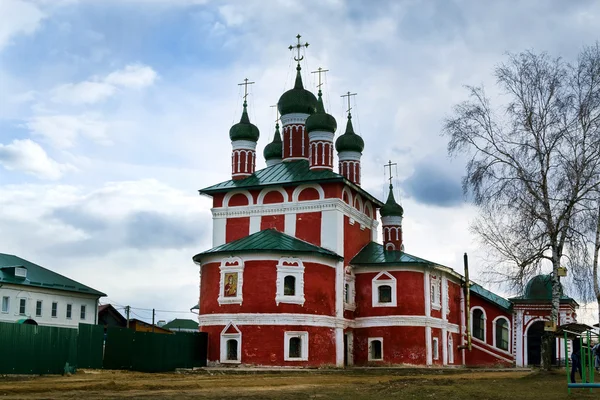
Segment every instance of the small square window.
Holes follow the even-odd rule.
[[[56,302],[52,302],[51,313],[51,317],[55,318],[57,317],[57,313],[58,303]]]
[[[10,310],[10,297],[6,296],[3,296],[2,299],[1,313],[8,313]]]
[[[368,361],[379,361],[383,360],[383,338],[368,338]]]
[[[39,299],[36,303],[36,317],[41,317],[42,315],[42,301],[40,300]]]
[[[86,307],[85,305],[81,305],[80,310],[80,318],[81,320],[85,320],[86,316]]]
[[[308,332],[284,332],[284,361],[308,361]]]
[[[381,303],[390,303],[391,301],[391,293],[392,293],[390,285],[382,285],[378,287],[378,302]]]
[[[22,315],[26,315],[26,299],[22,299],[24,298],[20,299],[19,308],[19,314]]]
[[[67,319],[71,319],[72,317],[72,306],[71,304],[67,304],[66,311],[66,317]]]
[[[387,272],[383,271],[375,276],[372,281],[372,307],[397,307],[397,282],[394,276]]]
[[[275,300],[276,304],[284,303],[304,305],[305,300],[304,293],[304,267],[301,260],[294,258],[284,258],[286,257],[280,259],[276,267],[277,268],[276,293]]]

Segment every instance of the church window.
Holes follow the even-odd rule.
[[[483,341],[485,341],[485,315],[482,309],[478,308],[472,309],[472,333],[473,337]]]
[[[354,275],[351,267],[347,266],[345,274],[344,295],[344,309],[354,311],[356,307],[355,302],[355,275]]]
[[[242,334],[235,324],[230,323],[221,331],[220,350],[220,363],[241,363],[241,358]]]
[[[378,287],[379,304],[380,303],[390,303],[391,301],[391,286],[387,285],[383,285]]]
[[[368,361],[379,361],[383,360],[383,338],[368,338]]]
[[[287,296],[295,296],[295,292],[296,292],[295,288],[296,284],[296,278],[293,276],[289,275],[284,278],[284,295]]]
[[[226,304],[242,304],[243,273],[244,265],[243,260],[238,257],[230,257],[222,260],[220,268],[220,288],[218,301],[219,305]]]
[[[453,338],[451,333],[449,333],[448,336],[448,362],[449,364],[453,364],[454,362],[454,353]]]
[[[438,360],[439,358],[439,340],[437,337],[433,337],[435,338],[432,338],[432,350],[433,360]]]
[[[433,309],[439,310],[441,307],[440,284],[440,280],[439,278],[435,276],[431,276],[430,281],[430,298],[432,310]]]
[[[509,347],[509,324],[507,319],[502,317],[496,319],[494,326],[495,334],[495,347],[507,351]]]
[[[284,361],[308,361],[308,332],[284,332]]]
[[[397,307],[397,284],[396,279],[389,273],[384,271],[376,275],[372,282],[372,307]]]
[[[349,284],[347,283],[345,283],[344,290],[344,301],[346,304],[349,303]]]
[[[277,267],[276,294],[275,298],[277,306],[281,303],[299,304],[303,305],[305,301],[304,292],[304,267],[301,260],[297,258],[288,258],[284,257],[279,260]]]

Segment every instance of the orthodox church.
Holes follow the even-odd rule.
[[[200,190],[200,194],[212,197],[213,247],[194,256],[193,260],[199,267],[199,330],[209,334],[208,365],[240,364],[245,365],[317,367],[322,366],[361,366],[418,365],[425,366],[528,365],[540,362],[540,338],[550,314],[551,283],[548,276],[539,276],[530,281],[523,296],[507,300],[466,279],[451,268],[405,252],[403,244],[403,207],[395,200],[391,183],[386,201],[382,202],[361,187],[361,158],[366,146],[363,138],[354,131],[350,110],[347,115],[344,131],[336,137],[337,121],[325,109],[320,85],[316,96],[304,87],[301,74],[300,35],[297,44],[289,49],[298,50],[295,84],[293,88],[282,94],[277,104],[281,125],[276,124],[274,138],[263,150],[267,168],[256,171],[256,150],[260,130],[249,120],[245,95],[240,122],[231,127],[231,179]],[[577,302],[565,296],[561,301],[560,323],[576,322]],[[565,354],[558,340],[555,349],[557,355]],[[378,240],[379,216],[383,237]]]

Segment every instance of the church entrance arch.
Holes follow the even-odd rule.
[[[527,333],[527,365],[531,366],[536,365],[541,365],[542,337],[545,333],[544,328],[544,321],[536,321],[529,326]],[[556,357],[556,346],[552,345],[552,354],[551,363],[555,365]]]

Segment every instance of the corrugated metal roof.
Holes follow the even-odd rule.
[[[297,161],[282,162],[257,171],[247,178],[239,180],[230,180],[216,184],[206,188],[199,190],[200,193],[210,195],[216,193],[229,191],[233,189],[254,189],[268,186],[297,184],[319,182],[342,182],[356,190],[366,197],[377,206],[382,207],[383,203],[360,187],[349,181],[341,175],[329,170],[322,170],[316,171],[310,170],[308,161],[304,160],[295,160]]]
[[[410,264],[419,264],[434,265],[434,263],[424,259],[399,251],[385,251],[383,245],[375,242],[370,242],[351,260],[350,264],[355,265],[395,264],[401,264],[405,263]]]
[[[105,294],[47,269],[19,257],[12,255],[0,253],[0,283],[7,283],[34,287],[45,288],[95,295],[99,297],[106,296]],[[25,267],[27,270],[26,278],[15,277],[14,272],[14,267]]]
[[[480,285],[473,282],[471,282],[470,291],[508,311],[512,310],[512,303],[508,300],[507,300],[484,288]]]
[[[326,249],[290,236],[273,229],[267,229],[253,234],[235,241],[218,246],[198,254],[193,257],[194,262],[200,262],[204,255],[205,256],[226,253],[251,253],[273,251],[280,253],[290,253],[295,254],[308,253],[341,259],[342,257],[335,253]]]

